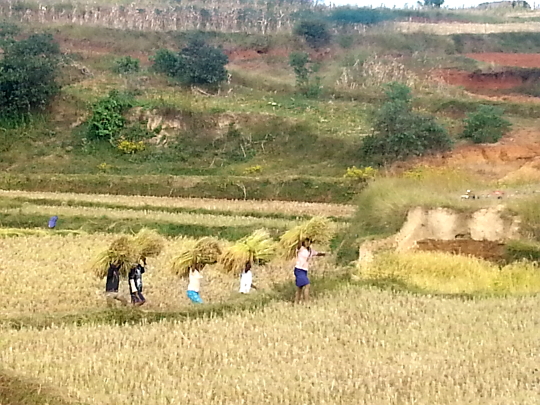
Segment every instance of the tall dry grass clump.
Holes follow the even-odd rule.
[[[396,58],[382,57],[378,55],[373,55],[364,61],[358,60],[350,67],[343,67],[341,75],[336,82],[336,87],[347,90],[355,90],[365,88],[378,88],[387,83],[392,82],[400,82],[416,90],[420,88],[424,85],[424,81]]]
[[[414,290],[420,289],[427,292],[445,294],[476,294],[499,295],[519,295],[540,293],[540,271],[534,264],[525,262],[516,262],[501,268],[495,264],[480,259],[438,252],[410,252],[401,254],[395,253],[383,253],[375,257],[374,261],[368,266],[362,268],[360,275],[363,279],[397,281]]]

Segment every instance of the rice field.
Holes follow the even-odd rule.
[[[439,35],[464,34],[486,34],[508,32],[538,32],[540,29],[540,23],[536,22],[505,23],[501,24],[464,23],[426,23],[404,22],[393,23],[393,26],[397,31],[405,33],[424,32]]]
[[[307,307],[294,307],[287,303],[275,303],[259,311],[243,311],[219,317],[132,325],[89,325],[78,327],[54,327],[39,331],[29,329],[0,331],[0,361],[3,367],[20,375],[53,387],[65,397],[88,404],[143,405],[188,404],[385,404],[538,405],[540,377],[537,370],[540,359],[537,315],[539,299],[534,297],[499,300],[455,300],[386,292],[348,286],[335,295],[327,295]]]
[[[215,210],[213,211],[226,211],[242,215],[253,212],[270,214],[275,213],[301,216],[305,215],[314,216],[349,217],[353,215],[355,207],[351,205],[276,201],[234,200],[229,200],[194,198],[182,198],[139,196],[131,196],[92,194],[37,192],[0,190],[0,199],[11,199],[19,197],[38,200],[43,199],[52,199],[67,203],[71,202],[75,204],[79,202],[102,204],[114,204],[128,208],[145,207],[145,206],[154,207]]]
[[[252,226],[282,229],[297,225],[298,221],[287,220],[276,218],[264,218],[236,215],[219,215],[188,213],[171,213],[163,211],[145,210],[99,208],[95,207],[77,207],[23,204],[20,208],[0,208],[0,213],[11,215],[40,215],[51,216],[56,215],[60,217],[81,217],[89,219],[103,217],[110,219],[111,221],[124,219],[162,222],[174,224],[183,224],[207,226],[226,226],[230,227],[239,226]]]
[[[143,281],[147,303],[139,309],[120,307],[111,311],[104,297],[105,280],[96,278],[88,267],[95,254],[107,247],[118,234],[5,229],[6,234],[15,233],[17,237],[0,238],[0,287],[0,377],[6,372],[73,403],[113,405],[218,404],[421,404],[429,405],[538,404],[540,397],[538,308],[540,301],[540,279],[536,267],[520,263],[511,268],[504,278],[496,267],[478,260],[434,254],[382,255],[375,260],[370,274],[359,273],[360,278],[399,281],[407,287],[448,294],[493,292],[505,296],[467,299],[384,290],[341,277],[345,270],[335,266],[333,256],[316,259],[311,270],[315,295],[309,305],[292,306],[294,262],[277,260],[254,268],[254,284],[259,288],[247,297],[239,294],[239,275],[220,272],[220,264],[205,267],[201,295],[208,305],[196,307],[186,298],[187,281],[168,272],[172,257],[193,240],[183,235],[166,239],[163,254],[150,260]],[[284,203],[253,205],[242,200],[243,210],[233,202],[215,200],[215,213],[182,212],[174,213],[158,210],[175,203],[195,209],[205,201],[143,197],[132,197],[10,192],[0,192],[3,201],[28,198],[19,208],[0,207],[0,212],[12,215],[60,215],[60,219],[78,216],[89,220],[104,217],[108,220],[155,221],[236,227],[248,225],[287,228],[300,223],[301,205]],[[327,213],[346,220],[343,207],[313,204],[310,213]],[[37,205],[39,199],[64,200],[71,205]],[[248,216],[245,212],[276,213],[271,217]],[[127,281],[121,281],[121,293],[128,298]],[[93,206],[73,206],[77,200],[98,204]],[[284,219],[279,204],[293,216]],[[120,208],[106,208],[99,204],[114,204]],[[147,204],[153,204],[154,210],[140,209]],[[0,405],[4,401],[0,383]]]
[[[96,278],[89,269],[89,264],[96,253],[108,247],[115,235],[103,234],[83,235],[47,236],[23,236],[15,238],[0,239],[0,247],[3,257],[0,267],[0,284],[5,292],[0,303],[0,318],[12,318],[32,316],[73,313],[106,309],[106,302],[104,296],[105,280]],[[190,239],[181,237],[167,240],[164,252],[159,257],[149,260],[148,272],[144,274],[145,296],[149,302],[144,306],[146,310],[167,311],[185,309],[190,304],[185,294],[187,280],[169,274],[169,267],[172,257],[179,252]],[[210,303],[218,303],[237,297],[239,282],[237,275],[225,275],[214,265],[205,268],[202,295],[204,300]],[[274,285],[290,281],[293,263],[278,260],[259,268],[254,268],[254,282],[259,288],[261,293],[271,290]],[[314,271],[327,272],[334,271],[327,260],[319,260]],[[127,282],[123,281],[120,288],[125,297],[129,297]]]

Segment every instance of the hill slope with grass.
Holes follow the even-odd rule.
[[[538,79],[532,55],[527,64],[520,63],[519,55],[504,57],[517,49],[534,54],[540,46],[537,33],[455,34],[435,36],[425,32],[403,33],[398,26],[369,23],[361,32],[351,29],[359,23],[339,20],[339,13],[306,7],[286,28],[266,33],[213,31],[211,27],[180,31],[101,28],[79,21],[75,25],[62,19],[34,19],[31,12],[23,22],[14,8],[2,28],[3,36],[18,42],[37,32],[49,32],[61,51],[57,78],[58,90],[47,106],[18,123],[4,119],[0,133],[0,168],[6,173],[1,187],[86,192],[107,192],[106,185],[119,193],[301,200],[347,202],[363,187],[364,176],[351,171],[346,179],[347,169],[380,165],[381,161],[365,155],[364,138],[376,131],[377,112],[386,99],[382,88],[386,83],[399,82],[411,89],[413,117],[430,117],[448,133],[454,148],[435,163],[465,166],[496,178],[507,176],[528,164],[532,173],[537,137],[533,120],[540,110],[533,93]],[[186,78],[156,67],[158,50],[166,50],[174,56],[196,40],[226,55],[226,75],[218,86],[186,82]],[[473,146],[461,137],[467,114],[483,104],[502,108],[501,113],[514,126],[495,147]],[[417,15],[435,22],[459,16],[464,22],[482,18],[493,23],[519,19],[514,14],[417,10]],[[112,136],[101,140],[92,138],[94,120],[116,126],[99,129]],[[412,17],[404,12],[392,15],[381,9],[377,18],[395,21]],[[155,176],[146,178],[147,189],[125,176],[134,174]],[[312,21],[318,21],[324,35],[317,38]],[[440,151],[420,148],[406,156]],[[535,17],[531,14],[521,16],[524,22]],[[293,63],[292,54],[305,55]],[[65,9],[63,16],[76,11]],[[400,144],[401,151],[411,145]],[[110,109],[115,102],[119,110]]]

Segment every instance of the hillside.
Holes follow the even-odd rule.
[[[64,54],[60,92],[46,112],[19,128],[3,127],[0,167],[7,174],[1,182],[4,187],[39,189],[36,182],[49,191],[48,181],[36,180],[35,175],[51,174],[80,176],[79,189],[63,187],[61,191],[93,191],[85,178],[130,175],[136,170],[138,175],[211,176],[216,179],[237,176],[231,191],[219,194],[217,186],[189,195],[208,196],[217,193],[222,196],[259,198],[246,190],[252,182],[277,182],[291,188],[291,177],[328,190],[328,198],[306,197],[322,201],[345,201],[359,186],[342,178],[347,168],[371,166],[359,153],[363,137],[372,131],[372,114],[382,102],[381,85],[391,81],[406,83],[412,89],[416,109],[430,114],[446,128],[455,142],[455,150],[434,162],[472,168],[496,179],[503,178],[527,165],[534,171],[538,137],[533,121],[540,108],[535,97],[538,62],[532,54],[540,49],[540,36],[535,33],[507,32],[483,35],[471,34],[431,35],[428,30],[438,21],[462,20],[455,29],[483,20],[495,27],[504,22],[534,24],[535,12],[515,17],[511,14],[443,11],[436,13],[416,11],[417,16],[397,15],[394,20],[360,30],[329,24],[331,39],[323,47],[310,47],[301,36],[292,33],[292,26],[303,18],[301,13],[330,13],[292,2],[278,12],[290,22],[264,33],[224,27],[215,32],[213,26],[199,26],[199,34],[208,43],[222,48],[228,59],[228,78],[217,91],[209,91],[200,86],[186,87],[152,70],[152,59],[158,49],[181,50],[196,31],[171,31],[158,24],[130,29],[98,27],[102,18],[116,26],[134,6],[119,6],[115,14],[107,8],[84,5],[47,6],[39,12],[32,3],[12,3],[5,15],[22,27],[21,38],[32,32],[51,32]],[[141,153],[124,153],[111,145],[88,142],[86,122],[91,114],[93,104],[112,90],[134,94],[136,105],[124,114],[134,131],[142,128],[157,134]],[[465,114],[481,104],[502,106],[513,125],[513,131],[495,146],[470,146],[458,137]],[[320,83],[317,97],[305,97],[295,86],[295,76],[288,59],[291,52],[307,52]],[[139,72],[125,74],[114,73],[115,62],[126,56],[140,60]],[[421,17],[433,23],[422,31],[407,33],[401,20]],[[164,4],[163,13],[154,8],[152,16],[161,18],[169,12],[187,12]],[[298,198],[270,191],[260,198]],[[80,11],[96,17],[88,21],[75,18]]]

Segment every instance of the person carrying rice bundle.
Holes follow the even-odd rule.
[[[200,295],[201,285],[201,280],[203,279],[202,270],[208,264],[216,263],[221,252],[221,247],[216,239],[209,237],[204,237],[191,246],[186,248],[177,256],[172,261],[171,266],[171,270],[175,275],[189,278],[186,294],[189,300],[196,304],[200,304],[204,303]]]
[[[305,238],[301,243],[300,247],[298,250],[294,271],[296,290],[294,303],[297,304],[302,300],[305,302],[309,301],[310,281],[308,277],[309,263],[310,259],[314,257],[327,255],[323,252],[317,252],[311,248],[311,238]]]
[[[229,274],[233,273],[237,274],[240,273],[240,293],[248,294],[253,286],[253,275],[251,269],[253,264],[263,264],[269,261],[275,256],[276,250],[276,244],[271,238],[269,234],[266,230],[261,229],[255,231],[250,235],[243,238],[238,241],[233,245],[226,249],[220,259],[224,271]]]
[[[280,244],[283,250],[286,259],[296,259],[295,264],[294,271],[296,291],[293,303],[297,304],[301,301],[305,302],[309,301],[310,287],[310,281],[308,275],[310,260],[314,257],[327,255],[326,253],[314,251],[310,245],[315,241],[322,243],[328,243],[332,236],[331,227],[331,223],[327,218],[315,217],[310,220],[286,232],[280,239]]]
[[[120,278],[127,276],[133,264],[136,260],[136,253],[130,240],[127,236],[121,236],[112,242],[109,248],[97,255],[91,265],[91,268],[96,276],[100,278],[106,278],[105,287],[105,295],[109,306],[113,305],[114,300],[120,301],[123,305],[127,305],[127,300],[119,293]]]
[[[131,302],[133,305],[138,306],[143,305],[146,301],[143,292],[142,274],[144,274],[146,270],[147,260],[148,257],[155,257],[159,255],[163,249],[164,244],[163,239],[156,231],[145,228],[143,228],[133,237],[133,243],[139,258],[139,262],[132,267],[128,275],[128,283],[130,292]]]
[[[252,266],[251,262],[247,262],[242,273],[241,272],[240,281],[240,287],[239,292],[242,294],[249,294],[252,288],[256,290],[257,288],[253,283],[253,274],[251,270]]]
[[[131,303],[135,306],[139,306],[143,305],[147,301],[143,295],[143,291],[142,276],[145,272],[146,262],[146,258],[142,258],[136,265],[132,267],[128,275],[128,282],[131,300]]]

